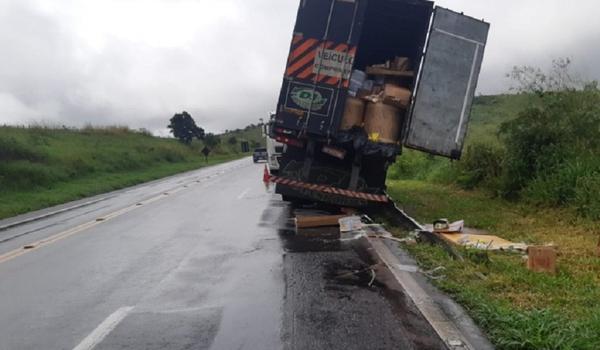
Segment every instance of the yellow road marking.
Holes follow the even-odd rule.
[[[0,264],[11,260],[23,255],[37,250],[43,247],[64,239],[88,229],[111,220],[126,213],[139,208],[143,205],[151,203],[165,198],[169,195],[182,191],[185,188],[178,188],[166,193],[156,196],[135,204],[121,209],[72,228],[62,232],[26,245],[22,247],[0,255]]]

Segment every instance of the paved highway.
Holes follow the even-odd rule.
[[[291,230],[289,220],[291,209],[261,183],[263,166],[245,159],[199,170],[39,212],[0,222],[0,274],[0,350],[43,349],[389,349],[435,349],[444,347],[411,307],[393,301],[403,299],[376,285],[369,286],[370,275],[347,275],[347,271],[364,269],[368,264],[350,243],[298,240]]]

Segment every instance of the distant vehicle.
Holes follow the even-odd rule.
[[[386,202],[385,184],[388,168],[405,147],[454,159],[460,159],[469,123],[471,108],[487,40],[489,23],[434,5],[433,1],[397,0],[354,0],[340,1],[302,0],[299,7],[282,86],[270,134],[273,139],[286,145],[279,162],[279,175],[274,179],[277,193],[286,198],[321,202],[352,207],[363,207]]]
[[[253,162],[256,163],[260,160],[268,161],[268,156],[267,149],[265,148],[256,148],[253,153]]]
[[[279,163],[283,152],[285,144],[278,142],[270,136],[271,130],[275,116],[275,112],[270,114],[269,122],[263,125],[263,137],[265,137],[265,142],[268,155],[267,161],[270,173],[275,175],[278,174],[280,167]]]

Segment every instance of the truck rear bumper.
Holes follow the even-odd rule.
[[[286,195],[299,196],[305,199],[311,199],[324,202],[355,207],[360,207],[370,205],[374,203],[387,203],[389,200],[386,195],[375,194],[348,190],[325,185],[313,184],[291,179],[275,176],[271,176],[271,182],[277,184],[277,193]]]

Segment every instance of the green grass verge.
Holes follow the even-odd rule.
[[[56,183],[50,188],[38,190],[0,193],[0,220],[28,212],[111,191],[120,189],[184,172],[241,158],[246,155],[213,155],[207,162],[200,160],[191,162],[171,164],[159,164],[151,168],[136,171],[96,174],[67,182]]]
[[[28,128],[0,127],[0,219],[13,216],[27,212],[152,180],[185,171],[199,168],[209,164],[216,164],[247,155],[233,150],[216,152],[210,156],[207,164],[199,150],[204,146],[198,141],[187,147],[174,140],[154,137],[146,133],[133,131],[124,127],[72,129],[57,129],[41,127]]]
[[[389,181],[389,193],[408,213],[425,223],[444,216],[452,220],[465,219],[467,226],[487,230],[491,233],[513,241],[539,244],[554,243],[559,248],[558,271],[556,275],[538,274],[527,270],[520,255],[504,253],[481,253],[465,250],[465,262],[454,260],[440,247],[423,244],[406,247],[426,270],[444,265],[447,278],[434,282],[437,286],[451,295],[464,306],[475,320],[487,333],[498,349],[600,349],[600,258],[594,254],[600,233],[600,226],[597,222],[580,218],[574,212],[567,209],[542,209],[492,198],[481,192],[462,190],[456,187],[422,181]]]

